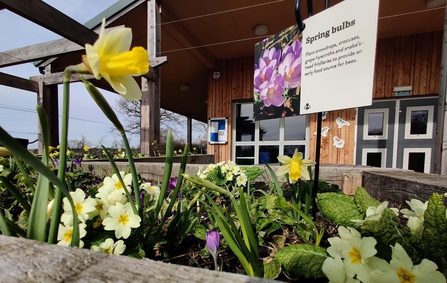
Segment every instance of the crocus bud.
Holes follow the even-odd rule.
[[[206,235],[206,245],[210,253],[213,257],[213,258],[217,258],[217,252],[219,247],[220,241],[220,235],[218,232],[214,231],[208,231]]]

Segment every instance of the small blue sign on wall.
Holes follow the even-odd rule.
[[[211,144],[226,144],[228,141],[228,125],[227,118],[210,118],[209,121],[209,138],[208,142]]]

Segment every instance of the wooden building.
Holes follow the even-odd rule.
[[[254,45],[267,36],[296,24],[295,13],[295,0],[233,0],[219,1],[197,0],[163,0],[121,0],[84,25],[74,22],[43,2],[35,0],[20,1],[0,0],[0,9],[6,8],[61,35],[69,49],[55,50],[54,43],[43,43],[37,47],[47,46],[46,52],[35,54],[23,50],[39,49],[34,46],[0,53],[0,67],[40,60],[35,66],[47,71],[45,75],[36,74],[32,81],[14,78],[0,72],[0,83],[16,87],[27,86],[27,90],[40,93],[40,100],[51,118],[52,136],[57,143],[57,99],[53,85],[59,83],[52,71],[78,61],[83,52],[82,44],[94,41],[95,32],[104,16],[108,27],[124,25],[132,28],[136,44],[147,48],[151,58],[151,73],[140,80],[143,91],[140,145],[143,152],[149,152],[151,141],[158,139],[157,111],[160,107],[187,116],[189,128],[192,118],[203,122],[219,117],[227,119],[227,144],[208,144],[208,153],[214,154],[216,162],[231,159],[240,164],[277,163],[276,156],[291,153],[296,147],[312,160],[319,150],[321,163],[348,164],[362,164],[382,167],[407,168],[429,173],[447,172],[447,151],[443,150],[447,141],[444,131],[445,81],[446,74],[442,72],[445,58],[445,30],[444,26],[445,0],[380,0],[372,106],[326,112],[321,126],[328,128],[321,140],[321,147],[316,149],[317,114],[257,121],[252,118],[254,58]],[[313,14],[323,11],[323,1],[314,1]],[[307,1],[301,1],[301,16],[308,12]],[[266,33],[260,35],[255,33],[256,27],[263,27]],[[106,84],[101,81],[94,84],[107,89]],[[332,0],[329,5],[335,5],[342,0]],[[46,13],[32,13],[35,9]],[[335,95],[344,90],[333,90]],[[219,78],[212,77],[218,71]],[[7,61],[14,57],[17,61]]]

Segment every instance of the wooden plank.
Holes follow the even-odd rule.
[[[392,93],[393,85],[393,54],[393,40],[391,39],[387,39],[386,42],[386,55],[385,70],[385,74],[384,95],[383,97],[390,97]]]
[[[0,0],[0,5],[2,5],[9,10],[59,35],[81,45],[88,43],[93,44],[99,36],[96,33],[44,2],[40,0],[23,0],[19,1],[15,0]]]
[[[66,54],[84,49],[84,47],[78,44],[72,42],[66,39],[60,39],[56,40],[23,47],[7,51],[0,52],[0,67],[5,67],[34,61],[44,59],[51,58],[62,54]]]
[[[419,92],[416,94],[420,95],[427,94],[427,81],[429,77],[429,56],[430,48],[429,35],[427,34],[423,34],[422,37],[422,41],[421,62],[421,66],[420,64],[421,72],[419,78]]]
[[[29,91],[37,93],[39,92],[39,87],[37,82],[19,77],[3,73],[0,72],[0,85],[2,85],[20,89]]]
[[[414,63],[413,67],[414,71],[413,90],[413,94],[416,95],[420,93],[420,80],[419,80],[421,72],[421,67],[422,47],[422,41],[421,36],[420,34],[415,36],[415,46]]]
[[[30,77],[30,80],[36,82],[45,82],[46,85],[62,84],[63,82],[63,72],[56,72],[58,73],[44,74],[46,75],[34,76]],[[81,81],[80,77],[81,75],[79,74],[73,74],[70,80],[70,82],[76,82]],[[82,75],[85,79],[90,80],[96,78],[92,75],[84,74]]]

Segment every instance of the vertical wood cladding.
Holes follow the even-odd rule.
[[[413,86],[412,96],[436,95],[439,91],[440,68],[442,45],[442,31],[431,33],[412,35],[393,38],[379,39],[377,43],[373,92],[373,99],[379,99],[394,98],[393,86]],[[231,159],[232,123],[232,105],[234,101],[253,101],[253,87],[254,57],[249,57],[240,58],[217,61],[215,69],[222,73],[220,80],[216,81],[212,80],[212,69],[209,73],[208,90],[208,117],[228,117],[228,145],[208,145],[208,153],[214,153],[216,162]],[[329,112],[321,125],[330,127],[326,137],[322,137],[320,152],[320,162],[336,164],[354,164],[356,116],[356,109],[344,109]],[[311,114],[309,118],[310,122],[309,141],[309,157],[315,160],[316,135],[315,137],[317,114]],[[333,145],[335,136],[345,141],[343,148],[337,148]],[[335,121],[339,117],[351,124],[340,128]]]

